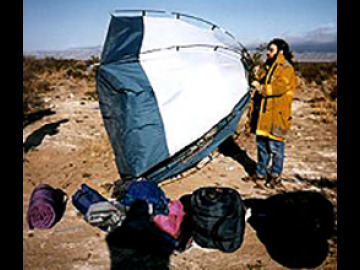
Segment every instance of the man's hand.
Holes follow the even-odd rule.
[[[245,136],[249,137],[251,134],[251,130],[250,125],[248,120],[244,125],[244,132]]]
[[[252,86],[255,90],[260,91],[260,83],[257,81],[253,81],[251,84],[251,88]]]
[[[260,70],[260,65],[257,65],[253,67],[252,71],[255,76],[258,75],[258,74]]]

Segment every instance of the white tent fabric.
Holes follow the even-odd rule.
[[[219,28],[211,29],[211,26],[202,22],[201,27],[196,26],[181,19],[175,19],[172,17],[156,17],[146,16],[143,17],[144,23],[144,36],[140,53],[150,50],[170,47],[175,45],[178,46],[185,46],[191,44],[219,45],[234,48],[241,49],[234,39],[227,35]]]
[[[238,56],[224,50],[215,51],[208,47],[194,47],[177,50],[163,50],[151,53],[143,53],[151,50],[162,49],[177,46],[201,45],[226,47],[237,46],[236,42],[217,28],[212,30],[210,24],[205,27],[197,27],[185,21],[173,18],[144,16],[144,36],[140,52],[140,58],[141,64],[154,90],[164,125],[167,143],[171,155],[175,153],[203,135],[221,120],[224,116],[228,115],[247,91],[247,83],[243,66]]]
[[[155,93],[162,118],[163,119],[166,138],[170,154],[174,154],[195,140],[199,138],[208,131],[227,115],[231,112],[234,107],[245,94],[247,91],[247,83],[243,66],[237,57],[221,51],[217,52],[211,49],[205,48],[192,48],[178,51],[172,50],[165,50],[160,52],[149,54],[140,55],[141,64],[146,73]]]

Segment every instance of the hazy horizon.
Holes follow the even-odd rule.
[[[272,37],[281,37],[286,39],[295,46],[305,47],[309,45],[313,47],[326,45],[334,51],[337,47],[337,0],[295,0],[291,1],[279,0],[270,1],[262,0],[224,0],[220,1],[202,0],[193,1],[188,0],[176,1],[154,0],[132,0],[116,1],[112,0],[102,1],[86,0],[68,1],[23,0],[23,51],[57,51],[78,48],[102,46],[110,19],[110,12],[116,9],[144,9],[174,11],[196,16],[212,22],[227,30],[247,47],[269,41]]]

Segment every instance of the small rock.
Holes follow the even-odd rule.
[[[52,100],[51,99],[50,97],[45,97],[44,100],[45,103],[47,103]]]
[[[89,173],[83,173],[82,177],[85,178],[90,178],[91,176],[91,174]]]
[[[68,211],[68,215],[74,217],[75,217],[79,214],[77,214],[78,212],[74,210],[70,211]]]

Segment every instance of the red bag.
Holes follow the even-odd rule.
[[[176,201],[170,201],[168,205],[169,213],[168,215],[164,215],[160,214],[154,216],[153,221],[157,227],[169,234],[175,238],[179,237],[181,223],[185,214],[182,203],[178,200],[174,200]]]

